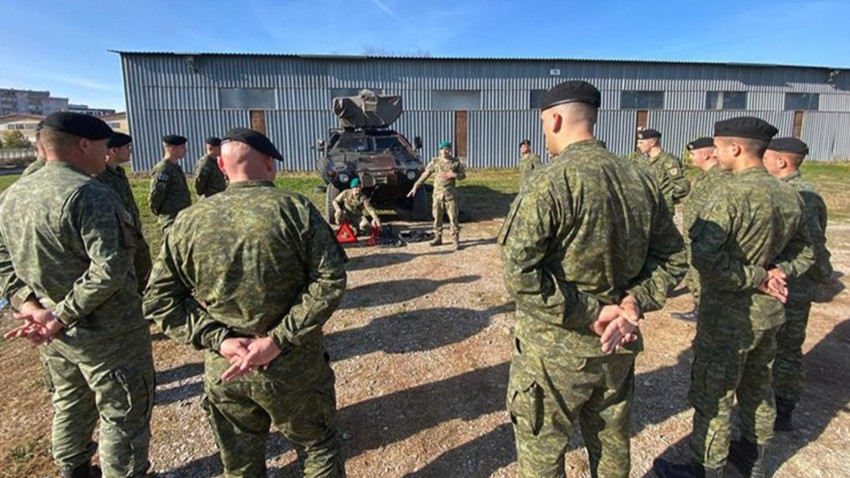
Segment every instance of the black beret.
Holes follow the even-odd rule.
[[[215,147],[220,146],[222,141],[220,138],[216,137],[210,137],[205,140],[205,144]]]
[[[552,87],[543,94],[541,104],[541,110],[562,104],[577,102],[589,104],[598,108],[601,104],[601,94],[599,90],[591,84],[584,81],[575,80],[560,83]]]
[[[58,112],[50,115],[44,119],[41,123],[42,128],[49,128],[83,138],[94,140],[102,140],[110,138],[113,133],[112,129],[103,121],[96,117],[79,113],[65,112]]]
[[[687,143],[687,149],[690,150],[700,149],[714,147],[714,143],[713,138],[709,137],[702,137]]]
[[[530,140],[526,139],[525,139],[520,142],[520,145],[529,145],[530,147],[531,143]]]
[[[714,137],[735,137],[753,139],[764,141],[770,141],[772,137],[778,133],[778,129],[769,123],[761,119],[753,117],[738,117],[716,122],[714,126]]]
[[[654,129],[644,129],[637,132],[637,139],[644,139],[661,138],[661,133]]]
[[[179,146],[184,144],[188,141],[185,137],[177,135],[166,135],[162,137],[162,142],[169,145]]]
[[[263,134],[251,129],[245,128],[232,128],[225,136],[223,142],[235,141],[243,143],[248,145],[259,152],[272,157],[283,162],[283,157],[269,139]]]
[[[783,138],[777,138],[772,140],[768,145],[768,149],[780,152],[785,152],[795,154],[806,155],[809,153],[809,149],[806,143],[796,138],[790,137]]]
[[[119,132],[115,132],[110,138],[107,143],[107,148],[118,148],[131,143],[132,139],[129,135]]]

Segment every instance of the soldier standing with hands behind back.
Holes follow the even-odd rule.
[[[431,159],[423,174],[414,185],[406,197],[413,198],[417,190],[431,175],[435,175],[432,212],[434,217],[433,229],[435,237],[430,243],[431,246],[437,246],[442,244],[443,211],[446,211],[448,215],[453,239],[453,246],[455,250],[460,249],[459,236],[460,229],[458,217],[459,213],[458,206],[458,199],[456,189],[456,180],[461,180],[466,178],[464,165],[456,158],[451,155],[452,144],[446,140],[439,144],[439,156]]]

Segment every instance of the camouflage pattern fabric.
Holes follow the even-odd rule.
[[[715,188],[719,187],[720,183],[728,177],[728,173],[719,168],[716,164],[706,171],[701,172],[695,180],[683,212],[683,228],[687,232],[695,222],[701,208],[705,205]],[[685,279],[688,288],[692,295],[695,306],[699,305],[700,290],[699,275],[694,267],[690,266],[686,274]],[[690,239],[686,233],[685,238],[685,243],[688,253],[689,263],[691,262]]]
[[[534,153],[530,152],[522,155],[519,159],[519,167],[521,179],[521,184],[525,182],[534,170],[540,168],[542,164],[539,156]]]
[[[806,329],[812,301],[816,298],[820,287],[831,278],[833,270],[830,260],[831,255],[826,246],[825,230],[827,223],[827,210],[824,200],[818,193],[813,184],[803,179],[799,170],[781,179],[798,191],[803,202],[805,222],[815,255],[815,263],[803,276],[789,282],[789,300],[785,307],[786,321],[780,328],[776,336],[777,350],[773,373],[773,387],[775,395],[797,404],[803,391],[805,380],[805,371],[802,348],[806,335]]]
[[[442,236],[443,216],[444,210],[448,215],[452,234],[457,236],[460,230],[458,216],[458,198],[456,190],[456,180],[466,179],[465,166],[454,157],[447,158],[437,157],[431,159],[424,172],[414,186],[417,190],[428,178],[434,175],[434,184],[432,212],[434,218],[433,229],[436,236]],[[448,172],[456,173],[456,178],[447,178],[443,175]]]
[[[27,176],[41,169],[46,163],[46,159],[39,156],[36,160],[29,164],[24,170],[21,175],[22,177]]]
[[[194,183],[195,191],[199,197],[208,197],[225,190],[227,186],[227,180],[224,174],[218,166],[216,157],[208,154],[200,158],[196,163],[194,170],[195,179]]]
[[[733,395],[739,403],[741,437],[760,445],[767,445],[773,437],[775,407],[771,384],[771,372],[775,351],[775,332],[785,319],[782,302],[756,289],[767,278],[767,268],[776,266],[792,278],[803,274],[815,260],[803,222],[801,198],[791,187],[771,177],[762,166],[744,169],[720,182],[689,230],[693,264],[698,271],[702,285],[692,378],[689,398],[695,410],[691,446],[695,459],[708,468],[718,468],[724,465],[728,454]]]
[[[135,234],[133,221],[107,187],[68,163],[48,162],[39,173],[19,179],[0,196],[0,288],[16,310],[32,295],[67,325],[49,344],[39,347],[51,389],[54,409],[52,446],[54,459],[65,470],[87,463],[94,451],[91,439],[96,419],[100,419],[100,463],[106,476],[143,476],[148,467],[149,420],[153,399],[153,366],[148,325],[143,316],[130,250]]]
[[[324,354],[322,327],[340,302],[346,284],[345,255],[319,212],[306,198],[275,188],[271,181],[232,182],[226,190],[194,205],[179,215],[168,234],[155,264],[145,297],[145,314],[157,322],[168,337],[207,350],[205,381],[209,417],[221,451],[227,476],[265,476],[265,442],[270,421],[302,452],[308,476],[343,476],[343,463],[334,425],[333,377]],[[226,336],[271,337],[282,352],[266,371],[256,370],[225,384],[218,379],[228,362],[216,353]]]
[[[680,160],[674,156],[662,150],[657,156],[653,158],[647,157],[647,165],[654,175],[660,186],[660,188],[672,214],[674,210],[673,206],[681,201],[690,192],[690,183],[684,173],[684,169]]]
[[[633,354],[642,348],[641,339],[607,357],[601,349],[599,338],[590,328],[602,305],[620,302],[628,294],[634,295],[644,312],[659,309],[687,269],[683,242],[660,191],[648,172],[607,152],[598,141],[590,140],[571,144],[535,176],[535,182],[525,184],[514,201],[499,236],[505,284],[517,304],[515,333],[519,351],[514,356],[508,388],[509,406],[515,425],[520,476],[563,477],[563,452],[577,416],[584,436],[590,438],[588,444],[593,476],[629,476],[628,411],[631,399]],[[526,396],[533,391],[535,408],[514,406],[515,397]],[[562,365],[552,365],[560,380],[549,383],[549,360]],[[523,424],[536,423],[532,439]],[[569,396],[565,403],[556,397]],[[582,366],[593,363],[585,372]],[[562,417],[574,417],[568,423]]]
[[[363,194],[356,194],[352,188],[341,192],[337,195],[333,202],[334,209],[343,213],[346,221],[362,230],[368,227],[369,223],[365,217],[366,213],[373,219],[378,218],[378,214],[371,205],[369,199]]]
[[[125,172],[121,166],[114,167],[107,165],[103,172],[94,177],[107,185],[117,196],[122,205],[132,216],[136,234],[134,242],[134,266],[139,287],[139,293],[143,292],[149,276],[152,265],[150,249],[143,234],[140,212],[134,198],[130,184]]]
[[[151,179],[149,195],[149,203],[151,212],[157,216],[157,219],[164,233],[170,227],[178,213],[191,205],[191,197],[183,170],[178,163],[163,159],[151,170]]]

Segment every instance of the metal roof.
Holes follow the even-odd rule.
[[[836,67],[812,65],[793,65],[739,62],[727,62],[636,59],[611,59],[524,57],[456,57],[357,55],[323,54],[264,53],[220,52],[180,52],[107,50],[122,55],[164,55],[187,56],[260,57],[295,58],[311,60],[331,60],[354,61],[383,60],[451,62],[459,61],[468,62],[572,62],[605,63],[654,64],[687,65],[706,65],[738,67],[775,68],[781,67],[835,70],[848,70],[850,67]]]

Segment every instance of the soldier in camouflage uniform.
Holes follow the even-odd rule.
[[[792,413],[801,396],[805,380],[802,346],[805,339],[808,319],[812,301],[816,298],[819,289],[832,283],[833,268],[830,262],[831,255],[826,246],[825,230],[827,223],[827,206],[813,184],[802,177],[799,167],[808,152],[808,146],[797,138],[779,138],[771,141],[764,157],[764,164],[770,174],[793,187],[802,198],[804,207],[804,218],[815,255],[815,263],[803,276],[788,282],[789,297],[785,307],[786,321],[780,328],[776,336],[777,348],[773,371],[773,387],[775,394],[777,413],[775,429],[781,431],[793,431]]]
[[[530,140],[525,139],[520,144],[520,150],[519,167],[521,179],[521,185],[524,184],[533,171],[541,167],[541,162],[540,157],[531,151],[531,145]]]
[[[164,158],[151,170],[151,179],[149,195],[149,203],[150,209],[157,217],[158,222],[165,233],[181,210],[191,205],[191,197],[185,175],[178,161],[186,155],[186,138],[178,135],[167,135],[163,137]]]
[[[608,152],[592,137],[601,95],[598,89],[584,81],[568,81],[551,88],[543,97],[541,116],[548,151],[553,158],[517,196],[499,235],[505,285],[516,301],[515,347],[510,370],[507,403],[516,439],[519,478],[565,477],[564,455],[574,428],[580,423],[593,477],[628,477],[630,468],[629,424],[634,385],[634,359],[642,344],[635,328],[641,312],[661,308],[668,294],[685,273],[687,267],[683,243],[656,183],[648,172]],[[638,340],[621,348],[621,343]]]
[[[684,231],[689,230],[699,213],[700,208],[704,206],[709,196],[720,183],[727,177],[727,173],[720,168],[714,155],[714,146],[712,138],[700,138],[691,142],[687,146],[690,153],[692,163],[701,170],[694,183],[684,209]],[[696,320],[698,316],[698,308],[700,289],[699,276],[695,268],[691,266],[688,270],[685,280],[694,302],[694,306],[691,311],[680,313],[671,313],[672,317],[684,320]],[[685,241],[690,262],[690,239],[685,234]]]
[[[130,161],[131,155],[131,144],[132,138],[128,135],[117,132],[107,141],[108,150],[106,160],[106,166],[103,172],[99,173],[96,178],[111,188],[118,198],[124,209],[132,215],[135,235],[133,243],[134,249],[134,266],[138,282],[139,292],[143,294],[151,268],[151,256],[149,247],[143,235],[140,213],[134,198],[131,187],[125,172],[121,165]]]
[[[0,196],[0,286],[25,324],[8,333],[6,337],[24,337],[43,345],[39,348],[53,405],[52,453],[65,478],[85,478],[98,475],[89,463],[98,446],[91,440],[95,425],[100,420],[99,462],[104,477],[142,477],[149,466],[150,415],[153,407],[154,373],[148,324],[144,318],[132,264],[131,247],[135,236],[133,222],[109,188],[90,177],[103,169],[107,140],[113,133],[102,120],[86,115],[63,112],[46,117],[41,135],[48,161],[39,173],[19,179]]]
[[[786,280],[802,275],[814,261],[814,254],[808,240],[802,216],[802,201],[794,189],[770,176],[763,166],[762,156],[769,141],[777,132],[775,127],[758,118],[742,117],[716,122],[714,138],[715,151],[720,167],[733,173],[719,183],[689,230],[693,265],[698,271],[702,288],[689,394],[694,409],[693,430],[690,441],[694,462],[684,465],[675,465],[663,459],[656,460],[654,468],[659,477],[722,476],[727,456],[746,477],[761,478],[765,473],[765,450],[772,439],[775,414],[773,392],[771,387],[772,365],[776,350],[775,334],[785,319],[783,305],[788,293]],[[731,415],[736,397],[739,408],[741,439],[730,445]]]
[[[645,163],[655,176],[667,202],[672,214],[674,210],[674,205],[679,203],[690,192],[690,183],[684,174],[684,170],[681,160],[663,150],[660,143],[661,133],[653,129],[645,129],[637,132],[637,148],[646,158]]]
[[[345,256],[318,210],[304,197],[275,188],[273,160],[283,158],[265,135],[243,128],[237,128],[227,133],[222,146],[222,163],[231,183],[225,191],[198,203],[179,215],[165,239],[145,295],[145,311],[171,338],[205,350],[205,407],[219,448],[227,477],[266,477],[265,446],[271,423],[295,446],[307,477],[343,477],[344,467],[334,422],[335,412],[334,376],[323,343],[322,327],[339,304],[346,285]]]
[[[430,246],[437,246],[442,244],[442,235],[443,215],[444,211],[448,214],[453,240],[453,246],[455,250],[460,249],[459,236],[460,229],[458,218],[458,200],[455,181],[465,179],[465,167],[461,162],[451,155],[451,142],[444,141],[439,144],[440,156],[431,159],[423,174],[415,184],[407,196],[413,198],[417,190],[431,175],[435,175],[432,213],[434,217],[434,232],[435,238],[430,242]]]
[[[340,224],[345,221],[353,225],[358,235],[368,229],[370,222],[365,218],[367,213],[372,220],[371,226],[377,228],[381,227],[380,219],[377,213],[371,205],[370,200],[362,194],[362,188],[359,178],[353,178],[350,183],[350,188],[339,193],[333,202],[334,212],[336,223]]]
[[[209,137],[205,142],[206,154],[197,161],[194,169],[195,179],[194,186],[197,194],[201,199],[226,190],[227,185],[227,180],[218,165],[218,159],[221,149],[221,139],[216,137]]]

